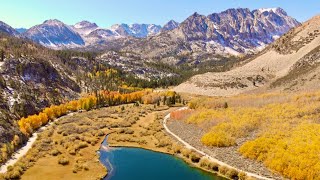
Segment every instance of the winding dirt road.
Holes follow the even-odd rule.
[[[43,131],[47,129],[50,126],[56,121],[57,121],[65,116],[63,116],[59,118],[58,118],[52,122],[51,122],[44,126],[39,129],[39,130],[32,134],[32,135],[29,139],[25,146],[24,146],[14,153],[10,159],[3,165],[0,168],[0,173],[6,173],[9,166],[13,166],[19,159],[20,158],[24,156],[29,150],[30,149],[31,149],[33,144],[34,144],[37,139],[38,135],[38,133]],[[67,115],[66,116],[73,116],[74,114],[75,113],[71,113]]]
[[[209,159],[209,160],[218,164],[222,166],[223,166],[234,169],[238,171],[241,171],[247,174],[247,176],[250,176],[258,179],[265,180],[273,180],[270,178],[268,178],[257,174],[244,171],[241,170],[237,168],[231,166],[221,161],[220,161],[213,157],[194,147],[182,139],[171,131],[170,130],[167,126],[167,122],[169,118],[170,120],[170,113],[164,117],[163,124],[164,128],[167,132],[168,133],[174,137],[180,142],[188,149],[193,150],[204,156]],[[185,107],[177,110],[178,111],[184,110],[189,108]]]

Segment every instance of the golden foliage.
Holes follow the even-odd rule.
[[[160,101],[161,99],[160,95],[157,93],[150,93],[142,97],[142,102],[145,104],[154,104]]]
[[[183,109],[185,110],[180,110],[171,112],[170,114],[170,118],[174,120],[183,120],[190,116],[193,112],[193,110],[187,109]]]
[[[80,110],[89,110],[95,108],[99,105],[100,106],[109,106],[130,103],[140,101],[143,97],[145,95],[149,93],[149,91],[142,91],[134,92],[126,94],[122,94],[118,92],[101,91],[98,95],[89,95],[78,100],[74,100],[58,106],[54,105],[44,109],[43,111],[36,115],[31,115],[26,118],[21,118],[18,122],[19,127],[21,132],[28,136],[29,136],[36,130],[42,126],[48,123],[48,121],[53,120],[67,114],[69,112],[74,112]]]
[[[222,147],[235,145],[239,138],[249,137],[254,140],[245,142],[239,149],[240,153],[249,158],[264,162],[266,166],[280,173],[286,177],[292,179],[320,179],[320,101],[320,92],[310,92],[312,93],[290,94],[281,94],[247,95],[218,99],[220,98],[211,98],[207,100],[195,100],[191,102],[192,106],[195,110],[191,116],[185,120],[189,123],[193,123],[200,124],[208,122],[214,125],[201,139],[202,143],[209,146],[215,146]],[[216,108],[216,104],[228,101],[229,108]],[[216,103],[210,101],[218,101]]]

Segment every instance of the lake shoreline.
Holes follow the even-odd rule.
[[[119,148],[138,148],[147,150],[159,153],[161,153],[173,156],[178,158],[182,160],[190,166],[204,171],[214,175],[229,179],[225,175],[218,173],[220,172],[215,172],[211,170],[206,169],[205,167],[201,167],[199,163],[193,163],[190,159],[189,157],[186,157],[181,154],[177,153],[172,152],[174,151],[169,151],[166,149],[151,146],[143,145],[138,145],[134,143],[128,142],[108,142],[108,146],[110,147]],[[152,113],[162,113],[163,117],[163,118],[160,119],[160,123],[163,129],[162,131],[166,134],[166,136],[170,138],[170,141],[177,144],[181,144],[183,146],[181,143],[174,138],[169,135],[165,130],[162,123],[163,121],[164,116],[171,112],[180,108],[182,107],[173,107],[171,108],[162,109],[159,111],[155,111]],[[117,132],[113,132],[109,134],[110,136]]]
[[[183,156],[176,154],[168,152],[165,152],[155,148],[140,147],[132,145],[111,145],[108,147],[119,148],[127,148],[142,149],[154,152],[170,155],[174,157],[176,157],[182,160],[190,166],[195,168],[200,169],[214,175],[219,176],[224,178],[228,178],[221,174],[213,172],[205,168],[201,167],[200,166],[193,163],[187,158],[186,158]]]
[[[165,155],[167,155],[173,158],[175,158],[186,164],[188,167],[193,168],[200,171],[205,172],[213,176],[213,177],[217,177],[225,179],[229,179],[227,177],[220,175],[222,174],[215,173],[199,166],[198,166],[190,161],[183,157],[185,156],[180,156],[176,154],[168,152],[164,152],[160,150],[160,152],[157,148],[139,147],[132,145],[111,145],[108,147],[114,148],[116,148],[111,150],[123,150],[121,149],[128,150],[133,149],[138,150],[142,150],[149,151],[155,153],[159,153]],[[109,176],[107,175],[104,177],[106,178]],[[102,161],[101,163],[103,164]]]

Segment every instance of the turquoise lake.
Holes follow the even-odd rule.
[[[107,168],[109,172],[105,179],[106,180],[142,180],[146,179],[155,180],[210,180],[224,180],[224,178],[219,177],[215,175],[190,166],[182,160],[174,156],[165,154],[142,149],[138,148],[106,148],[107,146],[106,140],[101,146],[100,153],[100,160]]]

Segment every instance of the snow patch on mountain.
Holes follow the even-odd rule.
[[[82,21],[78,23],[73,26],[72,26],[74,30],[80,34],[80,35],[84,36],[89,34],[95,30],[99,28],[96,23],[92,23],[88,21]]]
[[[278,8],[261,8],[257,10],[261,13],[266,12],[276,12]]]
[[[125,24],[116,24],[114,25],[109,29],[115,32],[121,36],[125,37],[129,36],[139,38],[144,38],[149,36],[156,35],[160,32],[161,28],[161,26],[160,25],[150,24],[129,24],[131,25]]]
[[[55,19],[51,20],[47,20],[42,24],[34,26],[24,33],[21,35],[45,46],[53,48],[61,48],[68,47],[66,48],[80,47],[84,45],[86,45],[85,44],[82,38],[77,32],[73,30],[73,28],[65,24],[58,20]]]

